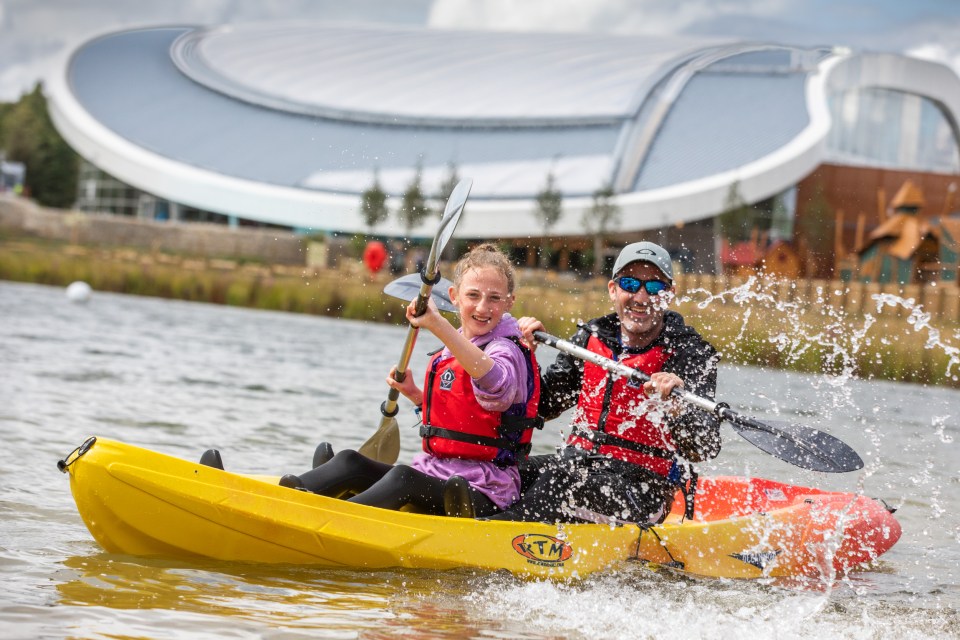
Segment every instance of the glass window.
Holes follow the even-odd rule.
[[[828,153],[831,160],[843,163],[857,162],[871,165],[912,170],[954,173],[960,170],[960,151],[953,131],[941,108],[934,102],[922,96],[884,89],[868,89],[834,94],[830,99],[830,108],[834,123],[828,138]]]

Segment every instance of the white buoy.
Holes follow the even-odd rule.
[[[81,303],[85,303],[89,301],[91,295],[92,289],[86,282],[80,281],[75,281],[66,288],[66,297],[72,302]]]

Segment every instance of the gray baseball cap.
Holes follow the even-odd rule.
[[[655,243],[643,241],[626,245],[617,258],[613,268],[612,276],[614,276],[631,263],[640,261],[650,263],[657,267],[667,278],[672,284],[673,280],[673,270],[671,257],[665,249]]]

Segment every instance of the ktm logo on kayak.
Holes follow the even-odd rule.
[[[555,565],[560,565],[571,557],[573,553],[573,548],[563,540],[555,537],[543,534],[521,534],[512,539],[512,545],[515,551],[527,559],[529,563],[546,566]]]

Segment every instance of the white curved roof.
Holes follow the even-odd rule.
[[[108,34],[81,45],[48,85],[52,118],[66,139],[86,158],[127,183],[162,197],[209,210],[285,225],[350,232],[366,230],[357,205],[375,170],[388,194],[400,195],[420,164],[426,193],[434,193],[454,162],[460,175],[475,180],[468,212],[457,231],[467,237],[525,237],[542,233],[532,202],[552,171],[564,196],[564,214],[551,233],[580,236],[582,212],[592,205],[591,192],[610,182],[623,212],[620,230],[637,231],[702,219],[721,211],[733,180],[749,202],[769,197],[796,183],[823,161],[831,93],[861,87],[884,87],[924,95],[941,104],[955,131],[960,109],[960,80],[945,66],[898,56],[761,44],[560,34],[491,33],[267,23],[204,29],[188,27],[149,28]],[[393,219],[377,229],[385,234],[404,232]]]
[[[359,26],[351,27],[279,23],[264,25],[231,25],[187,32],[174,41],[171,52],[180,70],[202,84],[248,101],[311,115],[385,124],[405,123],[474,126],[493,124],[610,123],[629,116],[642,96],[637,93],[645,81],[684,49],[694,50],[704,47],[704,40],[641,38],[616,39],[590,34],[529,34],[518,38],[516,34]]]

